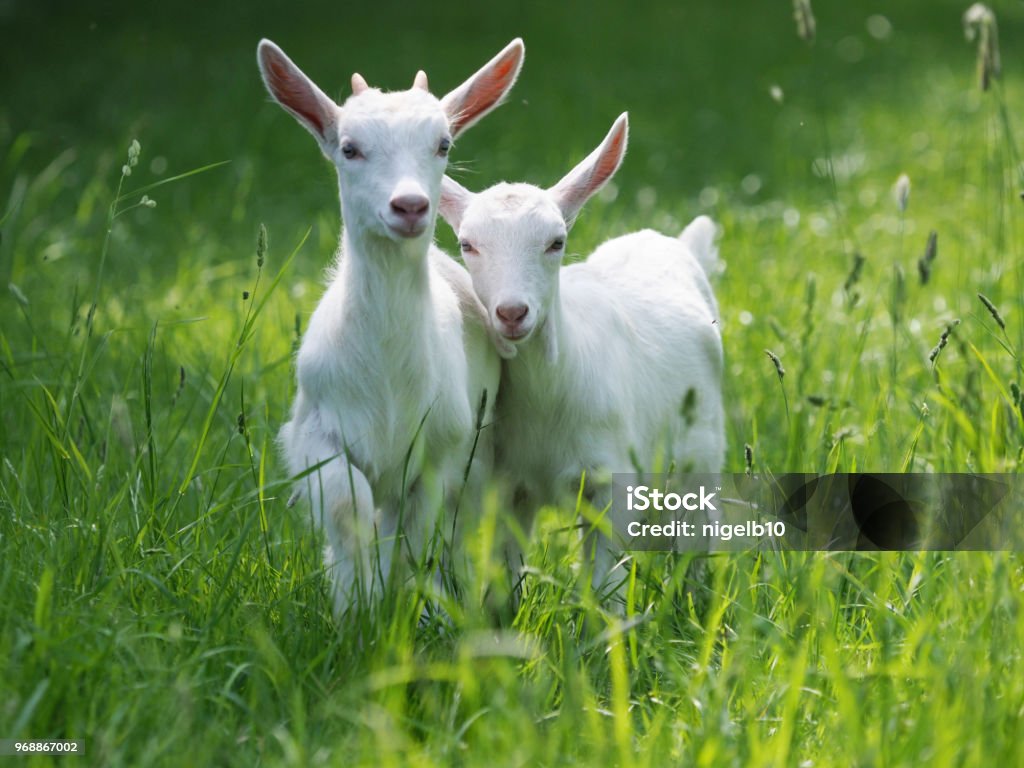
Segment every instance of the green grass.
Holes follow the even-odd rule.
[[[567,510],[548,510],[529,544],[523,598],[516,615],[496,622],[483,595],[504,576],[482,554],[500,504],[495,495],[465,544],[479,575],[443,620],[418,621],[425,594],[413,584],[396,590],[380,612],[334,627],[317,536],[303,506],[287,507],[289,487],[273,443],[293,396],[292,351],[318,296],[339,228],[334,178],[308,136],[262,94],[253,53],[260,35],[274,37],[329,93],[342,93],[351,67],[389,88],[405,87],[422,65],[439,91],[451,87],[517,34],[527,41],[526,69],[510,103],[471,131],[452,153],[462,182],[477,189],[503,177],[551,184],[599,140],[620,110],[631,110],[632,146],[613,190],[584,209],[568,248],[583,255],[605,238],[650,225],[671,233],[702,211],[721,221],[727,270],[717,282],[727,357],[728,469],[742,472],[749,443],[755,471],[1018,471],[1024,442],[1020,400],[1024,291],[1020,156],[1024,15],[1017,4],[997,4],[1005,72],[992,91],[981,94],[958,20],[967,3],[901,2],[884,41],[867,34],[866,11],[820,2],[815,46],[796,40],[790,3],[666,5],[625,12],[620,4],[443,9],[381,0],[357,20],[333,6],[280,11],[266,5],[80,9],[9,3],[0,19],[6,42],[0,73],[0,284],[0,358],[0,738],[81,738],[83,758],[8,758],[11,764],[122,765],[1018,765],[1018,724],[1024,705],[1024,568],[1017,553],[769,553],[637,558],[626,617],[612,615],[583,587]],[[939,251],[924,285],[916,265],[934,229]],[[908,210],[901,214],[890,193],[900,172],[912,180]],[[143,147],[130,177],[120,173],[132,138]],[[256,232],[266,223],[270,244],[259,267]],[[928,355],[953,321],[960,320],[933,364]],[[996,305],[1005,330],[976,296],[980,291]],[[780,380],[765,348],[778,355],[787,374]]]

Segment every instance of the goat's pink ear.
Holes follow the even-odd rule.
[[[449,118],[450,128],[453,137],[457,136],[463,131],[500,104],[515,82],[521,69],[525,52],[523,41],[518,38],[514,40],[463,84],[443,97],[441,102]]]
[[[335,127],[338,109],[334,101],[325,94],[301,71],[279,47],[268,39],[262,39],[258,46],[257,59],[264,82],[272,97],[314,135],[325,150],[337,140]]]
[[[439,213],[458,235],[463,216],[473,196],[471,192],[446,175],[442,179],[441,191],[438,209]]]
[[[603,186],[615,173],[621,164],[626,150],[628,138],[628,113],[623,113],[615,122],[602,144],[589,155],[555,185],[550,191],[562,212],[566,222],[571,223],[587,200]]]

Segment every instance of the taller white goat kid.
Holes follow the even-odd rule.
[[[604,478],[611,472],[666,470],[673,462],[678,471],[719,472],[725,446],[722,395],[723,355],[716,302],[703,265],[715,263],[714,226],[708,217],[699,217],[676,239],[647,229],[606,241],[584,262],[561,267],[568,230],[583,204],[617,171],[625,152],[628,132],[627,114],[621,115],[599,147],[549,191],[526,184],[501,183],[475,195],[446,177],[442,191],[441,214],[455,228],[474,287],[502,340],[515,346],[516,356],[505,361],[495,423],[497,464],[534,505],[557,499],[578,484],[583,470],[589,478]],[[595,581],[605,576],[595,569]]]
[[[292,475],[308,472],[301,484],[326,535],[325,557],[332,582],[335,615],[338,619],[360,594],[374,594],[388,577],[394,548],[421,557],[444,497],[459,488],[475,441],[478,412],[486,396],[488,422],[499,382],[499,360],[489,340],[485,318],[465,270],[432,245],[441,182],[452,140],[498,104],[516,80],[525,50],[518,38],[462,85],[440,100],[428,92],[426,74],[419,72],[410,91],[387,93],[369,87],[359,74],[352,75],[353,94],[341,107],[329,98],[273,43],[264,39],[258,46],[258,63],[267,88],[274,99],[311,132],[338,172],[343,223],[339,252],[329,286],[310,320],[297,357],[298,391],[289,420],[278,437]],[[485,439],[474,460],[489,464]]]

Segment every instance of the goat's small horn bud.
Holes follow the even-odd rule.
[[[351,78],[351,83],[353,95],[357,95],[368,89],[368,85],[365,79],[359,73],[354,73]]]
[[[413,88],[418,88],[425,91],[429,91],[428,81],[426,73],[422,70],[419,70],[414,79]]]

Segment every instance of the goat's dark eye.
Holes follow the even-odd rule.
[[[438,147],[437,154],[442,157],[447,157],[451,144],[450,139],[446,138],[442,138],[440,142]]]
[[[564,238],[557,238],[551,242],[548,248],[548,252],[553,253],[561,251],[564,247],[565,243]]]
[[[362,154],[354,144],[350,142],[347,142],[342,145],[341,150],[344,157],[349,160],[352,160],[362,156]]]
[[[470,242],[466,240],[462,240],[460,243],[460,247],[461,251],[465,254],[476,254],[477,252]]]

